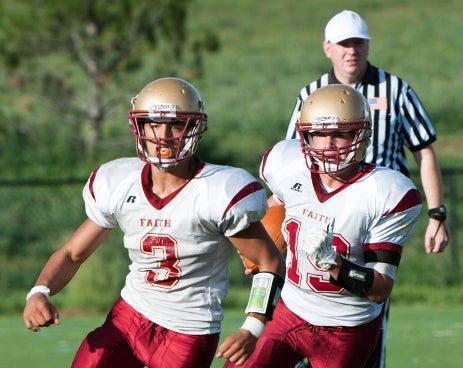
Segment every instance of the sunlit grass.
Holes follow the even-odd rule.
[[[460,347],[463,343],[463,322],[461,318],[461,306],[455,305],[437,307],[428,305],[396,305],[391,308],[390,319],[387,341],[387,358],[388,366],[396,368],[408,368],[415,367],[424,368],[447,367],[457,367],[463,362]],[[39,333],[33,333],[25,329],[20,315],[0,316],[0,355],[2,359],[2,366],[9,367],[23,367],[32,366],[36,368],[69,367],[75,352],[85,335],[104,320],[104,314],[84,316],[75,316],[63,315],[61,326],[54,326],[44,329]],[[223,327],[222,340],[242,324],[244,317],[243,309],[226,309]],[[213,368],[223,367],[223,359],[216,359],[213,363]]]

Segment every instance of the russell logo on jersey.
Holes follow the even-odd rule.
[[[302,184],[300,183],[294,183],[294,184],[290,189],[298,192],[302,192],[301,191]]]

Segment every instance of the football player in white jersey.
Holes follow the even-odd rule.
[[[207,116],[204,112],[204,102],[196,88],[186,81],[175,78],[163,78],[148,83],[132,101],[133,107],[129,114],[130,127],[136,141],[136,148],[139,158],[122,158],[106,163],[92,172],[83,190],[87,218],[65,244],[51,256],[28,295],[23,315],[26,327],[33,331],[59,322],[58,312],[49,299],[66,286],[84,262],[107,237],[111,229],[119,226],[124,234],[124,245],[131,261],[124,288],[103,325],[88,334],[76,354],[72,366],[82,368],[101,367],[120,368],[143,367],[209,367],[217,348],[223,315],[221,304],[227,293],[229,260],[233,247],[258,265],[261,272],[253,276],[260,289],[253,287],[247,309],[248,315],[242,327],[232,335],[236,350],[229,354],[229,347],[220,350],[237,363],[242,363],[251,353],[267,319],[271,318],[282,285],[285,268],[283,259],[260,222],[267,209],[266,193],[262,186],[253,176],[241,169],[203,162],[193,154],[207,126]],[[268,298],[260,299],[255,296],[262,292]]]
[[[280,300],[270,321],[258,341],[255,351],[245,363],[244,367],[293,367],[305,357],[314,368],[364,367],[376,344],[380,331],[382,304],[391,293],[404,244],[413,230],[422,207],[420,193],[408,178],[397,171],[363,162],[370,139],[371,131],[370,109],[364,96],[353,88],[345,85],[329,85],[314,91],[304,102],[297,126],[299,140],[295,139],[281,141],[267,151],[262,160],[260,171],[261,176],[273,193],[269,200],[269,206],[284,203],[286,213],[281,227],[287,246],[286,277]],[[227,362],[224,366],[233,367],[233,363]]]

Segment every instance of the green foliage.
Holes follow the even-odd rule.
[[[94,310],[106,313],[119,295],[125,281],[125,277],[128,272],[129,261],[126,250],[123,246],[123,235],[120,230],[114,229],[103,245],[82,265],[77,274],[69,285],[59,294],[54,298],[57,306],[64,309],[83,310]]]
[[[128,150],[113,143],[104,144],[107,132],[111,132],[111,139],[121,135],[126,136],[129,131],[126,124],[119,124],[127,121],[126,112],[130,107],[130,99],[143,85],[159,76],[201,72],[204,51],[218,51],[219,43],[211,32],[202,31],[190,34],[186,30],[189,0],[134,1],[128,0],[113,2],[88,0],[75,2],[12,1],[8,0],[4,3],[0,26],[0,80],[5,81],[8,105],[0,108],[0,115],[15,123],[0,132],[0,145],[14,152],[19,150],[17,158],[25,164],[15,168],[14,172],[4,172],[13,176],[29,177],[31,167],[40,169],[44,175],[49,175],[48,165],[36,165],[46,156],[62,169],[67,167],[64,162],[84,168],[106,158]],[[116,133],[111,126],[115,121],[120,128]]]
[[[0,201],[5,207],[0,213],[0,261],[0,266],[2,270],[0,274],[0,292],[6,294],[14,290],[28,290],[33,284],[45,262],[53,251],[67,239],[84,217],[82,200],[80,194],[82,183],[63,185],[25,186],[18,182],[8,186],[4,185],[0,186]]]

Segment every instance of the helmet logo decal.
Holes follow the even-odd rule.
[[[154,103],[149,105],[149,116],[152,117],[160,117],[162,111],[162,115],[168,117],[175,117],[176,115],[176,105],[173,103]]]
[[[338,122],[340,121],[339,116],[335,115],[326,115],[324,116],[319,116],[315,117],[313,122],[312,123],[312,128],[315,129],[337,129],[338,127]]]
[[[338,116],[336,115],[327,115],[323,116],[318,116],[314,118],[314,122],[321,123],[331,122],[336,123],[340,120]]]

